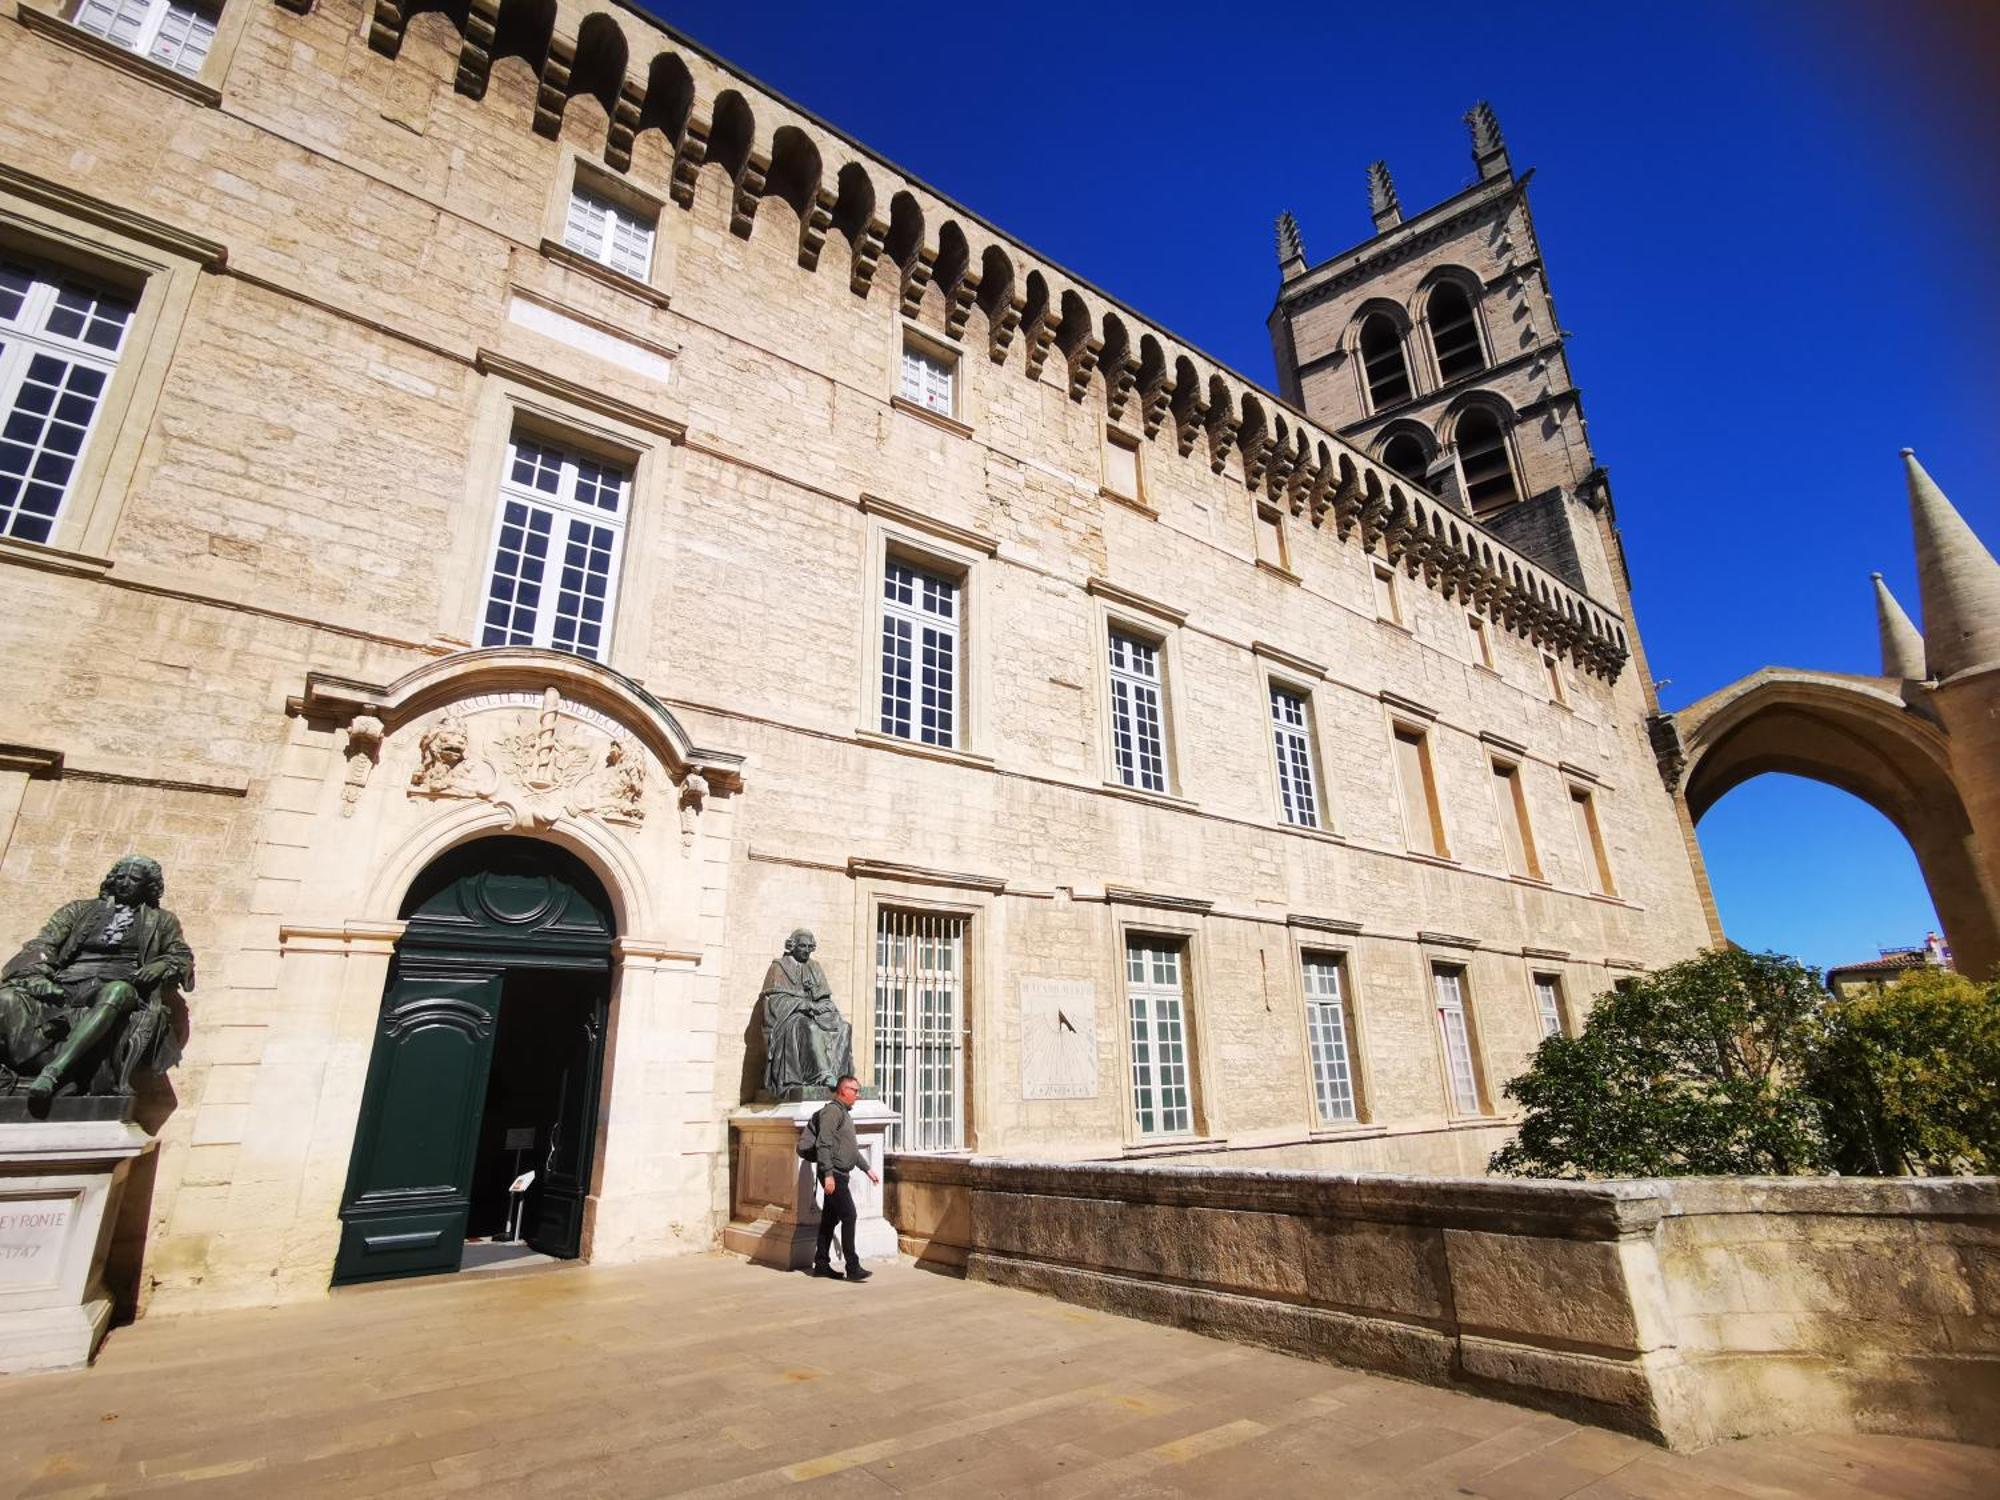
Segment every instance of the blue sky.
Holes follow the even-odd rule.
[[[1517,168],[1535,167],[1535,215],[1598,456],[1611,469],[1644,638],[1667,707],[1677,707],[1767,663],[1872,673],[1878,661],[1868,573],[1879,568],[1914,616],[1918,604],[1897,449],[1909,444],[1990,546],[2000,539],[2000,492],[1985,450],[2000,419],[2000,296],[1994,289],[2000,112],[1988,81],[2000,58],[2000,8],[1975,0],[1632,4],[1092,5],[866,8],[734,2],[655,7],[675,27],[1253,379],[1273,380],[1265,322],[1276,286],[1271,223],[1281,208],[1295,213],[1315,263],[1368,235],[1364,166],[1386,157],[1409,212],[1465,186],[1474,175],[1460,116],[1476,98],[1494,103]],[[1762,777],[1720,801],[1699,828],[1727,930],[1737,941],[1831,964],[1921,936],[1936,921],[1911,852],[1884,818],[1845,794],[1790,778]]]

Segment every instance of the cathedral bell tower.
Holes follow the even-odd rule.
[[[1628,614],[1606,475],[1593,456],[1528,204],[1529,173],[1515,174],[1493,110],[1481,102],[1466,115],[1478,179],[1459,193],[1415,215],[1405,215],[1386,162],[1374,162],[1367,171],[1373,236],[1315,266],[1289,212],[1279,221],[1280,288],[1269,320],[1281,392],[1286,398],[1572,584]]]

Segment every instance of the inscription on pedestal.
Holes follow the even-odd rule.
[[[0,1200],[0,1286],[13,1287],[51,1283],[57,1279],[63,1250],[74,1216],[76,1200],[69,1197]]]

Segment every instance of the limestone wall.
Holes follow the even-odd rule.
[[[888,1214],[919,1263],[1220,1336],[1522,1402],[1693,1449],[1736,1435],[1839,1428],[1993,1443],[2000,1432],[2000,1193],[1998,1180],[1725,1180],[1569,1183],[1341,1175],[1128,1163],[1057,1165],[979,1158],[955,1161],[899,1156],[890,1161]]]

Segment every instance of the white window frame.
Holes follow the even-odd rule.
[[[1346,952],[1307,947],[1297,953],[1304,1004],[1308,1070],[1316,1119],[1322,1128],[1336,1128],[1363,1123],[1362,1090],[1357,1060]]]
[[[1308,690],[1278,677],[1266,675],[1267,709],[1277,775],[1278,807],[1281,820],[1293,827],[1323,830],[1327,823],[1316,754],[1312,695]],[[1296,721],[1286,715],[1280,700],[1287,700],[1297,708]]]
[[[613,643],[623,552],[637,486],[637,464],[630,455],[602,453],[568,435],[553,435],[517,422],[507,436],[477,610],[477,634],[480,644],[562,650],[600,662],[609,662]],[[549,539],[529,641],[488,641],[489,632],[499,629],[511,634],[517,626],[496,627],[489,620],[510,504],[549,515]],[[565,555],[579,524],[590,524],[610,532],[599,636],[594,652],[554,644]],[[516,464],[523,441],[560,455],[558,487],[554,494],[515,479]],[[618,507],[614,512],[577,497],[582,462],[623,474]]]
[[[1469,970],[1464,964],[1438,961],[1430,963],[1433,1010],[1436,1021],[1448,1113],[1457,1118],[1473,1118],[1486,1114],[1476,1053],[1476,1027],[1468,985]]]
[[[918,410],[953,421],[958,421],[959,395],[959,359],[957,354],[913,329],[905,328],[900,346],[897,381],[897,397]]]
[[[133,330],[139,316],[139,297],[38,257],[19,254],[0,244],[0,262],[28,277],[21,303],[11,316],[0,318],[0,430],[12,425],[17,417],[42,420],[36,441],[25,459],[17,493],[0,512],[0,536],[49,546],[57,539],[77,493],[123,357],[134,342]],[[70,460],[54,510],[35,528],[21,526],[30,478],[50,456]],[[48,442],[66,405],[73,414],[77,394],[66,387],[79,370],[95,376],[99,383],[70,455]],[[60,311],[85,316],[86,330],[100,321],[96,310],[106,305],[119,310],[115,341],[109,348],[48,329],[49,320]],[[48,390],[46,362],[59,361],[62,367],[47,412],[35,412],[39,397],[18,410],[38,358],[44,363],[43,377],[35,382],[36,391]],[[72,430],[79,425],[72,416],[59,425]],[[25,536],[27,529],[42,529],[42,536]],[[0,438],[11,446],[24,446],[16,440]]]
[[[1565,1005],[1561,977],[1548,971],[1532,971],[1530,976],[1531,988],[1542,1038],[1567,1034],[1568,1030],[1565,1019]]]
[[[881,583],[876,728],[879,734],[947,750],[961,748],[965,742],[965,661],[963,623],[969,590],[964,569],[941,568],[926,558],[893,546],[887,548],[879,572]],[[924,702],[927,691],[924,675],[933,668],[923,658],[934,651],[948,655],[949,684],[942,709],[947,722],[940,738],[935,725],[925,720],[934,710]],[[909,672],[900,706],[908,728],[897,729],[892,722],[890,633],[897,626],[905,632],[903,643],[909,652]],[[923,606],[927,585],[935,585],[940,595],[948,591],[951,613],[947,618]],[[891,575],[897,569],[910,575],[912,599],[908,604],[891,596]]]
[[[67,18],[77,29],[186,78],[199,78],[216,48],[222,5],[193,5],[186,0],[78,0]],[[113,34],[120,19],[132,12],[140,12],[136,30],[129,42],[117,39]],[[167,57],[156,54],[163,34],[169,34],[170,22],[179,24],[178,45]],[[202,28],[200,53],[191,69],[183,65],[189,40],[196,37]],[[93,10],[106,13],[101,24],[86,23],[85,16]]]
[[[1173,763],[1169,731],[1168,679],[1171,672],[1166,639],[1115,617],[1107,622],[1104,659],[1107,675],[1107,747],[1113,780],[1128,789],[1159,795],[1172,795]],[[1157,776],[1148,777],[1141,748],[1142,728],[1138,714],[1150,694],[1152,710],[1151,734],[1157,751]],[[1150,653],[1150,672],[1143,670],[1134,651],[1120,647],[1138,647]],[[1120,733],[1133,748],[1129,761],[1120,758]]]
[[[644,212],[592,183],[581,169],[575,175],[564,211],[561,241],[566,248],[636,282],[651,282],[657,238],[657,214]],[[631,242],[642,239],[642,253],[634,255]],[[597,247],[590,244],[594,235]]]
[[[1142,1140],[1193,1135],[1197,1126],[1196,1075],[1190,995],[1191,943],[1185,936],[1134,929],[1122,933],[1120,984],[1126,1028],[1128,1083],[1133,1131]],[[1163,967],[1155,961],[1163,955],[1173,958],[1172,979],[1163,978]],[[1134,954],[1145,954],[1142,976],[1134,978]]]
[[[972,950],[972,914],[907,905],[886,899],[874,904],[873,961],[874,1004],[870,1037],[874,1080],[885,1102],[900,1118],[890,1129],[889,1149],[910,1152],[951,1152],[965,1149],[967,1138],[969,991],[968,966]]]

